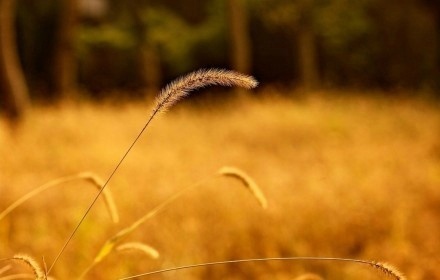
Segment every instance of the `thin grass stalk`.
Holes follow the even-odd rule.
[[[114,223],[118,223],[119,221],[119,216],[115,201],[111,192],[108,188],[105,190],[103,190],[102,195],[107,208],[110,215]],[[105,183],[100,177],[95,174],[91,172],[84,172],[79,174],[79,176],[86,180],[90,181],[93,184],[101,189],[104,185]]]
[[[85,219],[88,215],[98,198],[104,190],[118,169],[142,135],[156,115],[167,110],[178,101],[189,94],[191,91],[212,85],[231,86],[243,87],[249,89],[254,88],[259,84],[253,77],[241,74],[233,71],[214,69],[209,69],[207,70],[199,70],[191,73],[172,82],[164,88],[156,99],[156,103],[150,116],[141,130],[130,145],[112,171],[101,189],[92,201],[82,217],[67,239],[52,263],[48,270],[48,274],[49,274]]]
[[[273,258],[265,258],[243,259],[226,261],[210,262],[188,265],[180,266],[164,269],[139,274],[118,279],[119,280],[125,280],[138,278],[175,271],[189,269],[212,266],[225,265],[244,263],[258,262],[279,261],[325,261],[353,263],[357,263],[362,265],[366,265],[374,268],[385,275],[394,279],[395,280],[406,280],[406,277],[399,271],[393,267],[389,265],[383,263],[371,261],[355,259],[344,258],[324,257],[275,257]]]

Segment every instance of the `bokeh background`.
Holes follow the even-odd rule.
[[[109,0],[24,1],[2,0],[2,95],[18,86],[23,91],[28,88],[27,98],[52,101],[76,94],[97,99],[120,95],[129,98],[153,94],[170,79],[197,68],[224,67],[256,75],[263,85],[276,85],[299,88],[337,88],[437,90],[440,64],[440,8],[437,1],[422,0],[388,1],[364,0],[360,1],[308,0],[211,0],[202,2],[193,0],[175,1],[134,0],[121,2]],[[8,85],[10,79],[27,85]]]
[[[106,180],[147,119],[155,97],[163,86],[178,76],[200,68],[226,68],[255,76],[261,82],[258,89],[250,91],[213,87],[193,94],[152,123],[109,184],[121,217],[119,224],[112,224],[101,201],[97,203],[52,271],[56,279],[75,279],[91,264],[104,241],[180,190],[211,177],[221,166],[236,166],[250,175],[260,186],[269,201],[269,209],[263,210],[240,183],[229,178],[213,178],[173,203],[162,213],[129,235],[124,242],[137,241],[151,245],[159,251],[161,258],[153,260],[135,251],[130,253],[114,252],[88,272],[87,279],[112,279],[167,267],[204,262],[250,258],[304,256],[355,258],[390,262],[413,280],[440,279],[440,107],[439,103],[440,37],[440,3],[429,0],[205,0],[158,1],[152,0],[0,0],[0,212],[25,194],[54,179],[88,171]],[[0,220],[0,259],[26,252],[42,264],[41,257],[50,265],[97,191],[79,179],[37,195]],[[149,277],[160,279],[293,279],[305,273],[314,273],[325,279],[379,279],[385,277],[376,271],[357,264],[319,262],[272,262],[200,268]],[[13,262],[13,267],[2,275],[26,272],[27,268]],[[0,270],[8,264],[0,262]]]

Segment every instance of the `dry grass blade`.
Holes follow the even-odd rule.
[[[160,255],[158,251],[154,248],[146,244],[139,242],[130,242],[122,244],[115,249],[118,251],[131,251],[133,250],[142,252],[153,259],[157,259]]]
[[[222,167],[218,172],[220,175],[235,178],[241,181],[257,200],[259,203],[264,209],[267,208],[267,200],[264,194],[254,180],[248,175],[243,171],[235,167],[229,167],[225,166],[227,167]]]
[[[21,273],[19,274],[15,274],[9,275],[2,277],[0,277],[0,280],[8,280],[25,279],[35,279],[35,276],[32,274],[25,274]]]
[[[178,101],[189,94],[191,91],[213,85],[242,87],[249,89],[254,88],[259,84],[253,77],[232,71],[219,69],[211,69],[203,70],[203,69],[188,74],[172,82],[163,89],[156,100],[156,105],[153,111],[153,115],[159,112],[164,112],[167,110]]]
[[[7,271],[11,269],[11,265],[7,265],[1,268],[0,269],[0,275],[5,273]]]
[[[7,265],[1,268],[0,269],[0,275],[5,273],[7,271],[11,269],[11,265]]]
[[[46,280],[46,276],[45,274],[37,262],[31,257],[27,255],[23,254],[17,254],[10,259],[15,260],[25,264],[32,269],[36,280]]]
[[[17,200],[0,213],[0,220],[7,216],[8,214],[28,200],[46,190],[64,183],[75,180],[85,180],[90,182],[96,187],[100,190],[103,184],[101,179],[95,174],[91,172],[84,172],[79,174],[70,176],[61,177],[50,181],[44,184],[29,192]],[[113,222],[117,223],[119,219],[118,212],[111,194],[109,190],[106,190],[103,194],[106,205]]]

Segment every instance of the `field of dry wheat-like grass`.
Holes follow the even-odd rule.
[[[112,279],[169,267],[196,263],[249,258],[307,256],[354,258],[390,262],[413,280],[440,279],[440,256],[440,105],[409,98],[363,97],[346,95],[336,98],[318,94],[294,100],[278,98],[229,102],[216,106],[209,104],[195,108],[179,106],[155,121],[140,139],[109,184],[119,215],[119,223],[113,223],[103,199],[99,200],[54,268],[52,274],[57,279],[74,279],[89,267],[85,279]],[[101,105],[82,103],[62,105],[56,108],[37,107],[23,126],[9,133],[5,122],[0,122],[0,212],[24,194],[56,178],[89,172],[106,179],[149,115],[149,106],[145,104]],[[42,255],[50,263],[96,193],[96,188],[83,180],[67,180],[61,184],[43,191],[12,211],[0,221],[0,260],[21,253],[28,254],[41,264]],[[292,262],[271,261],[207,267],[172,272],[144,279],[292,279],[306,273],[313,273],[312,279],[379,279],[385,277],[373,269],[349,263],[300,261]],[[114,251],[90,268],[96,255],[107,240],[174,194],[199,182],[199,186],[185,192],[155,216],[124,237],[125,247]],[[266,196],[268,206],[265,210],[233,176],[213,176],[222,166],[236,166],[253,178]],[[13,263],[10,271],[30,273],[27,268]],[[1,269],[10,263],[0,263]]]

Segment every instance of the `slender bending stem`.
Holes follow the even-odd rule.
[[[49,274],[72,239],[85,219],[108,184],[111,179],[127,156],[141,136],[157,113],[157,110],[155,110],[150,117],[140,132],[132,143],[129,147],[112,172],[106,181],[89,206],[74,229],[71,233],[53,262],[46,273]]]
[[[231,71],[212,69],[208,70],[201,70],[193,72],[171,83],[163,89],[156,100],[156,104],[148,120],[142,129],[111,173],[107,180],[93,200],[80,220],[66,241],[47,272],[49,274],[70,242],[80,226],[113,176],[150,123],[155,116],[162,111],[165,111],[173,105],[179,100],[189,94],[190,91],[210,85],[238,86],[250,89],[256,87],[258,82],[252,77]]]
[[[245,259],[226,261],[211,262],[180,266],[159,270],[144,273],[132,276],[130,276],[118,279],[118,280],[122,280],[133,279],[151,275],[164,273],[174,271],[202,267],[220,265],[225,265],[243,263],[256,262],[279,261],[333,261],[357,263],[363,264],[376,267],[377,263],[369,261],[354,259],[343,258],[321,257],[275,257],[273,258],[263,258]]]

